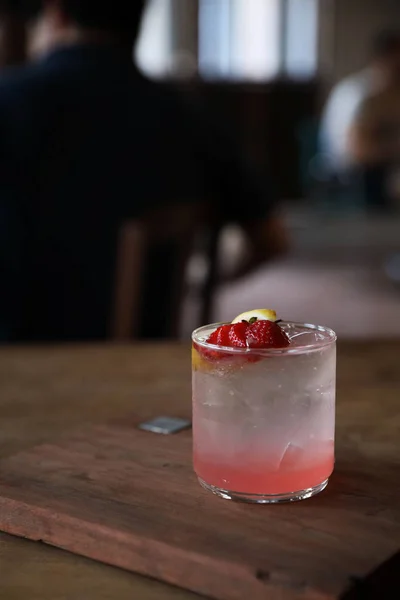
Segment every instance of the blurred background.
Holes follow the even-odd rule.
[[[225,205],[225,219],[213,231],[211,251],[203,242],[196,244],[185,266],[184,302],[179,302],[179,336],[185,338],[206,317],[213,321],[228,320],[248,308],[274,307],[283,319],[320,323],[334,328],[342,338],[393,337],[400,335],[400,143],[400,33],[400,4],[395,0],[148,0],[133,58],[142,74],[160,88],[172,90],[190,106],[197,107],[228,131],[239,152],[274,193],[283,238],[282,251],[270,254],[252,268],[234,273],[249,249],[241,224],[229,219],[229,199]],[[6,5],[0,27],[2,74],[27,62],[26,51],[26,22]],[[245,191],[235,202],[235,212],[252,213],[252,201]],[[133,293],[125,276],[125,298]],[[179,178],[179,164],[174,175]]]
[[[368,64],[371,44],[376,35],[399,24],[400,5],[392,0],[203,0],[198,2],[154,0],[150,3],[136,54],[139,65],[149,76],[178,78],[184,90],[200,94],[221,117],[228,120],[244,151],[262,168],[270,167],[291,239],[290,255],[278,260],[238,283],[222,287],[217,293],[215,320],[223,320],[254,305],[278,307],[281,315],[298,320],[312,320],[329,324],[342,336],[399,335],[400,291],[395,285],[400,281],[400,259],[396,262],[396,253],[400,248],[400,221],[394,216],[396,200],[389,210],[375,211],[380,206],[368,206],[368,193],[361,180],[337,190],[325,179],[322,166],[318,165],[318,131],[324,105],[332,87],[346,77],[361,70]],[[241,248],[240,230],[228,229],[223,239],[223,259],[227,264]],[[194,263],[192,277],[197,269]]]

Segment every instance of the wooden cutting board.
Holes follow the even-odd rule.
[[[396,552],[400,544],[399,473],[391,466],[378,465],[357,456],[339,455],[335,474],[327,490],[315,498],[296,504],[261,506],[238,504],[222,500],[203,490],[198,484],[191,467],[191,431],[186,431],[169,437],[138,430],[136,419],[120,424],[87,427],[67,437],[0,461],[0,529],[12,534],[47,543],[96,560],[153,577],[219,600],[265,600],[328,600],[340,598],[358,580],[364,578]]]

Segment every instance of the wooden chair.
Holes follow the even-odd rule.
[[[207,264],[207,271],[200,293],[200,324],[208,324],[213,321],[215,292],[218,282],[219,272],[218,268],[219,262],[219,250],[221,234],[223,229],[223,223],[212,219],[208,223],[209,229],[207,242],[204,251]]]
[[[25,63],[27,58],[26,51],[26,27],[23,20],[11,11],[4,9],[0,12],[0,18],[1,22],[0,29],[0,68],[16,66]]]
[[[167,326],[164,336],[176,339],[179,335],[179,328],[185,294],[185,278],[187,266],[197,233],[207,221],[207,212],[206,205],[201,203],[191,203],[172,206],[152,211],[140,220],[127,222],[122,225],[118,242],[114,304],[111,327],[111,339],[118,341],[126,341],[140,336],[140,323],[146,291],[146,268],[152,248],[161,247],[174,246],[174,265],[170,274],[168,290],[160,290],[165,294],[167,292],[170,309],[167,315]],[[212,292],[208,285],[207,295]]]

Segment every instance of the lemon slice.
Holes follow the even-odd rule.
[[[192,348],[192,365],[193,371],[207,372],[214,371],[215,366],[211,361],[204,358],[201,355],[193,346]]]
[[[242,321],[250,321],[251,319],[256,320],[266,320],[274,322],[277,320],[277,315],[274,310],[266,309],[256,309],[249,311],[245,312],[236,317],[232,322],[232,324],[238,323]]]
[[[192,366],[194,371],[201,370],[205,366],[206,362],[201,356],[197,350],[193,347],[192,348]]]

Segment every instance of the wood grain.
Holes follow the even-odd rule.
[[[21,454],[1,462],[1,479],[9,481],[1,515],[15,513],[3,508],[18,503],[23,526],[29,526],[32,537],[55,543],[54,534],[70,549],[73,540],[85,533],[85,553],[104,560],[113,540],[110,529],[118,529],[118,542],[109,561],[129,569],[124,560],[135,561],[135,569],[217,598],[242,598],[248,593],[256,598],[337,598],[355,577],[364,577],[397,550],[400,544],[399,500],[400,435],[398,354],[400,343],[339,345],[337,469],[329,489],[317,498],[294,506],[250,507],[223,502],[200,490],[190,468],[190,434],[158,439],[160,445],[149,455],[148,435],[144,431],[134,435],[129,424],[108,429],[98,424],[90,440],[75,433],[35,449],[29,456]],[[0,451],[4,456],[48,439],[85,420],[101,421],[135,411],[140,419],[160,412],[185,416],[191,411],[188,348],[177,345],[73,347],[0,350]],[[91,569],[102,573],[102,597],[111,597],[117,571],[33,544],[2,536],[0,546],[0,566],[11,555],[16,562],[28,554],[36,561],[43,551],[61,563],[87,572],[87,582],[94,581]],[[40,571],[61,588],[68,568],[57,574],[49,565]],[[9,598],[11,575],[2,569],[0,595]],[[132,585],[146,599],[147,580],[132,576]],[[188,593],[161,585],[166,598]],[[129,475],[119,476],[114,464],[124,464]],[[100,443],[107,451],[100,461],[97,448]],[[165,561],[167,547],[175,549]],[[44,598],[63,598],[59,595],[40,595]],[[42,468],[39,476],[33,457]],[[121,583],[128,576],[121,571]],[[37,506],[34,513],[26,504]],[[25,597],[22,589],[15,598]],[[31,573],[26,585],[36,577]],[[82,520],[89,524],[82,531]]]
[[[0,597],[5,600],[161,600],[199,600],[201,596],[125,571],[118,569],[39,543],[29,541],[0,533],[0,570],[1,574]]]

